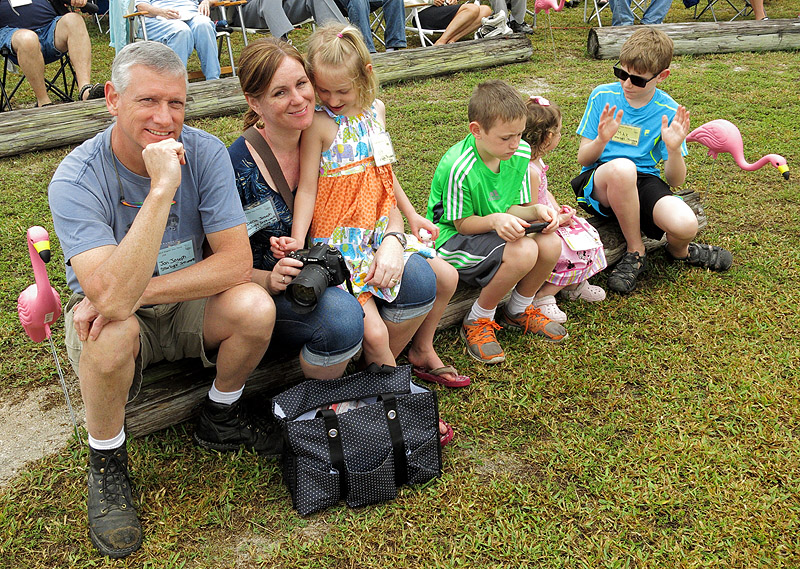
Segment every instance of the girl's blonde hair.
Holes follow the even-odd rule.
[[[561,112],[559,106],[540,97],[530,97],[526,103],[526,125],[522,137],[531,147],[531,157],[541,157],[544,149],[551,136],[557,134],[561,117]]]
[[[237,70],[242,90],[245,94],[257,98],[261,97],[268,90],[274,75],[286,57],[293,59],[302,65],[306,73],[310,78],[310,72],[306,61],[297,49],[290,44],[279,39],[269,37],[251,43],[242,50]],[[260,122],[260,117],[249,107],[244,116],[244,130]]]
[[[371,56],[359,30],[352,26],[339,23],[331,23],[317,28],[311,35],[308,46],[307,58],[312,74],[322,66],[332,68],[349,77],[358,93],[358,104],[363,109],[368,109],[377,97],[378,87],[378,80],[373,70],[366,67],[372,63]]]

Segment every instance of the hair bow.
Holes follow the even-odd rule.
[[[550,104],[549,100],[543,97],[539,96],[531,96],[530,99],[541,106],[550,106]]]

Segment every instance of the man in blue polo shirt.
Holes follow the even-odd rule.
[[[7,47],[12,53],[10,59],[18,65],[32,87],[39,107],[52,104],[47,91],[45,81],[45,64],[55,61],[68,51],[74,69],[77,82],[80,87],[79,100],[104,97],[103,84],[90,83],[91,69],[91,43],[84,21],[80,14],[67,11],[66,6],[59,6],[59,11],[47,0],[0,0],[0,47]],[[71,5],[77,8],[84,6],[88,0],[71,0]]]

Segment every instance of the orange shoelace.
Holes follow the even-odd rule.
[[[532,305],[529,305],[519,318],[524,318],[524,332],[526,333],[530,330],[537,331],[544,328],[550,320],[550,319],[543,315],[540,310]]]
[[[481,318],[476,320],[474,324],[465,326],[467,339],[470,344],[475,344],[482,345],[489,342],[497,342],[495,334],[495,330],[500,330],[503,328],[493,320],[485,318]]]

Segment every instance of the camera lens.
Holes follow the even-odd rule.
[[[294,302],[302,306],[311,306],[317,302],[317,298],[313,288],[301,285],[294,285],[292,292],[292,297]]]
[[[328,286],[328,270],[317,264],[307,264],[286,288],[286,295],[292,304],[294,311],[300,314],[304,314],[312,311],[316,306],[320,297]]]

